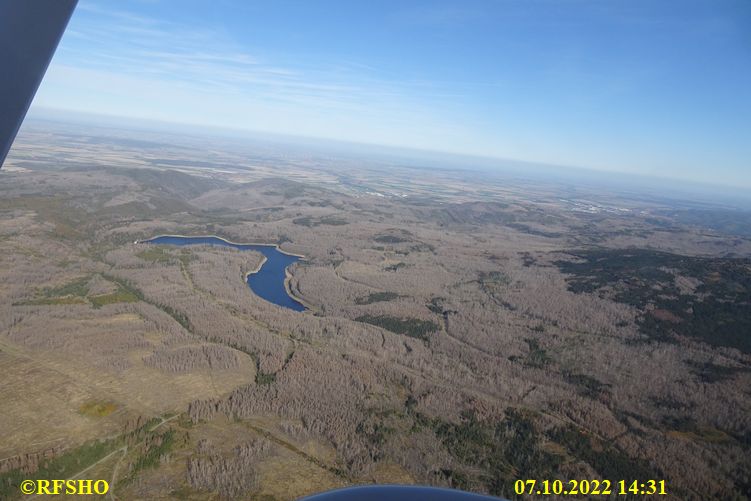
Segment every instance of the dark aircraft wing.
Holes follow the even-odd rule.
[[[0,0],[0,168],[4,161],[29,107],[76,5],[78,0]]]

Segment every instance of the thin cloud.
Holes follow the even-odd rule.
[[[333,61],[324,68],[303,61],[298,68],[268,63],[264,57],[251,53],[222,33],[213,30],[153,19],[126,11],[105,9],[96,4],[84,3],[70,34],[71,43],[62,44],[58,62],[70,73],[75,68],[92,70],[115,77],[119,75],[141,78],[145,84],[155,87],[157,82],[176,86],[199,94],[225,95],[234,100],[260,99],[286,106],[305,107],[325,113],[350,111],[361,116],[392,113],[403,117],[409,108],[419,108],[410,98],[417,88],[425,97],[433,94],[435,100],[450,100],[456,93],[440,92],[433,83],[393,81],[377,78],[378,68],[353,61]]]

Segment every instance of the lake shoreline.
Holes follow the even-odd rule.
[[[287,267],[285,270],[285,276],[284,285],[288,295],[304,307],[308,311],[313,311],[313,307],[299,296],[295,294],[294,290],[292,288],[291,284],[291,280],[294,276]]]
[[[288,268],[285,268],[285,277],[284,284],[286,291],[290,298],[291,298],[306,308],[306,310],[311,310],[311,308],[308,304],[293,292],[290,282],[293,275]],[[244,274],[244,282],[248,285],[248,280],[250,276],[254,274],[259,272],[268,259],[266,256],[262,256],[262,260],[259,265],[257,265],[255,269]]]
[[[148,243],[159,238],[164,238],[168,237],[177,238],[215,238],[231,245],[246,246],[257,246],[274,247],[281,253],[298,258],[301,260],[307,260],[304,255],[286,251],[279,246],[279,244],[259,243],[248,242],[246,243],[235,242],[215,235],[191,235],[169,234],[160,234],[145,240],[136,240],[134,244]]]

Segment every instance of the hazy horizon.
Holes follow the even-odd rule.
[[[155,1],[113,5],[97,0],[81,0],[36,98],[33,107],[278,134],[577,167],[751,188],[749,124],[742,118],[751,114],[751,67],[747,31],[748,5],[741,2],[612,2],[605,6],[592,2],[418,2],[407,5],[385,1],[376,7],[332,1],[311,5],[295,1],[270,4],[225,1],[209,6],[196,2]]]
[[[362,158],[368,157],[403,162],[414,167],[453,169],[471,172],[495,172],[499,174],[514,174],[531,179],[554,176],[560,182],[603,184],[627,190],[649,191],[651,196],[680,197],[702,194],[706,201],[751,208],[751,195],[746,186],[707,182],[623,171],[605,171],[581,166],[546,163],[523,159],[484,156],[333,139],[329,138],[227,128],[104,115],[34,107],[28,115],[29,126],[36,122],[53,122],[63,124],[75,124],[86,127],[98,126],[120,131],[153,132],[181,137],[204,137],[237,141],[248,140],[277,143],[287,146]],[[658,184],[669,180],[670,185]]]

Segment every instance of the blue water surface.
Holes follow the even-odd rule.
[[[235,244],[213,236],[196,237],[174,236],[159,236],[142,242],[144,243],[182,246],[189,245],[205,244],[231,247],[241,250],[250,250],[262,253],[267,258],[258,272],[248,275],[247,282],[251,290],[260,297],[274,304],[297,311],[304,311],[305,307],[288,294],[284,284],[286,276],[285,272],[288,266],[298,261],[299,257],[283,253],[276,246],[270,245],[248,244]]]

